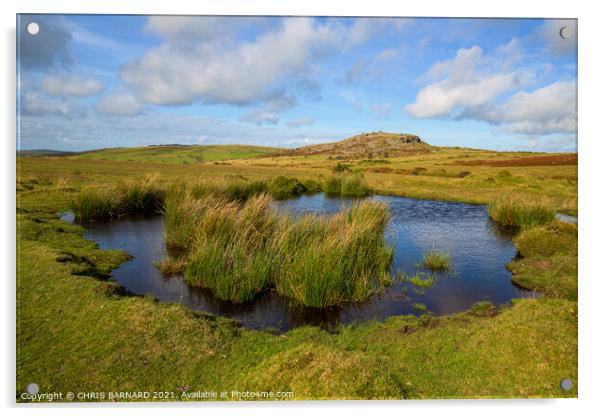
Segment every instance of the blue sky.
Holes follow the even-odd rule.
[[[19,15],[18,20],[18,128],[20,149],[82,150],[109,147],[175,143],[186,144],[241,143],[289,147],[342,139],[363,132],[379,130],[417,134],[432,145],[463,146],[501,150],[576,151],[577,26],[575,20],[512,19],[314,18],[249,17],[49,15]],[[26,31],[30,22],[39,23],[39,33],[33,36]]]

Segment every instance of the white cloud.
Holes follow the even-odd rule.
[[[41,86],[43,91],[47,94],[53,96],[63,96],[84,97],[96,94],[103,89],[103,85],[99,80],[92,78],[83,78],[77,75],[62,76],[50,75],[43,78]]]
[[[576,133],[576,85],[574,81],[559,81],[529,92],[520,90],[534,81],[535,75],[531,70],[517,69],[516,64],[524,58],[520,40],[513,39],[507,43],[499,47],[492,56],[486,56],[478,45],[468,49],[460,49],[454,58],[436,63],[427,71],[423,78],[430,79],[432,83],[424,87],[417,95],[415,102],[404,108],[415,118],[448,118],[481,120],[497,126],[501,133],[529,136]],[[546,72],[544,66],[541,72]]]
[[[501,125],[502,132],[532,135],[541,134],[564,133],[576,134],[577,124],[576,101],[576,84],[572,81],[559,81],[531,92],[519,91],[500,106],[492,106],[468,113],[466,117],[487,121],[493,124]]]
[[[404,107],[415,118],[440,118],[452,116],[461,111],[465,111],[487,105],[495,98],[505,93],[526,86],[533,78],[533,73],[521,70],[506,72],[495,72],[493,69],[503,67],[504,59],[486,57],[479,46],[474,46],[468,49],[460,49],[454,58],[433,64],[423,78],[438,80],[423,88],[417,95],[415,102]]]
[[[96,105],[95,108],[98,113],[109,116],[134,116],[140,114],[143,106],[135,97],[128,93],[114,92],[109,94],[102,96]]]
[[[405,19],[355,19],[348,24],[343,20],[322,21],[309,18],[284,18],[278,27],[264,33],[249,41],[242,41],[232,44],[211,38],[209,31],[216,29],[208,18],[186,18],[162,17],[149,20],[147,29],[161,34],[167,38],[164,43],[148,51],[139,59],[125,66],[121,73],[122,80],[140,99],[148,103],[163,105],[189,104],[198,101],[210,103],[248,104],[257,101],[269,90],[279,86],[286,77],[294,78],[307,71],[311,61],[319,57],[326,56],[326,52],[339,53],[353,47],[381,30],[403,26]],[[174,41],[185,33],[191,35],[188,42]]]

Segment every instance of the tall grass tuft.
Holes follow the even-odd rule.
[[[423,255],[422,259],[419,265],[420,266],[432,271],[441,270],[450,270],[450,255],[433,249],[427,252]]]
[[[388,207],[380,202],[364,201],[333,216],[310,215],[295,217],[276,212],[271,207],[272,198],[264,193],[244,201],[231,201],[227,198],[210,193],[198,199],[190,190],[174,188],[166,199],[164,206],[166,241],[176,266],[185,263],[184,278],[191,285],[208,288],[219,298],[236,302],[251,301],[259,292],[274,286],[278,292],[307,306],[323,307],[365,299],[391,281],[388,269],[393,251],[384,244],[383,233],[389,217]],[[175,265],[167,262],[161,268],[169,271]]]
[[[91,188],[85,189],[76,195],[72,202],[71,207],[77,220],[84,221],[91,221],[103,219],[110,219],[120,217],[126,215],[133,215],[154,213],[158,213],[161,209],[166,192],[163,188],[155,184],[153,180],[141,183],[137,182],[131,182],[114,186],[107,188]]]
[[[369,188],[362,174],[357,172],[352,174],[334,174],[328,175],[325,179],[324,186],[323,188],[325,193],[332,196],[338,195],[345,196],[354,196],[361,197],[369,194]]]
[[[364,300],[391,281],[388,269],[392,256],[392,250],[385,245],[383,238],[384,229],[389,218],[388,207],[382,203],[371,201],[364,201],[330,217],[308,215],[298,218],[288,218],[281,224],[275,240],[276,254],[281,261],[279,271],[275,278],[276,290],[283,295],[296,300],[306,306],[322,308],[347,302]]]
[[[333,175],[328,175],[325,179],[323,189],[326,194],[333,196],[341,194],[342,180],[342,175],[331,174]]]
[[[488,210],[489,214],[494,221],[506,226],[518,227],[524,229],[530,228],[550,222],[555,219],[555,212],[549,203],[538,201],[527,201],[512,197],[506,197],[494,202],[488,206]]]
[[[360,197],[368,195],[369,189],[365,180],[361,173],[356,173],[344,176],[342,181],[341,188],[341,195],[346,196],[355,196]]]
[[[215,296],[221,299],[242,302],[250,301],[260,292],[268,287],[273,273],[276,267],[276,259],[272,253],[269,239],[276,227],[277,218],[269,208],[271,200],[266,194],[250,198],[245,204],[215,200],[213,205],[206,211],[197,228],[198,235],[195,248],[190,255],[184,274],[185,280],[192,285],[210,288]]]
[[[268,182],[268,190],[271,196],[276,199],[284,199],[300,195],[306,192],[307,189],[304,184],[300,182],[297,178],[283,176],[279,176]]]

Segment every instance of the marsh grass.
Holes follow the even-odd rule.
[[[328,175],[325,179],[323,188],[325,193],[332,196],[339,195],[341,194],[342,180],[342,175],[331,174],[333,175]]]
[[[414,309],[418,312],[427,312],[428,310],[427,306],[423,303],[414,303],[413,305]]]
[[[268,187],[268,191],[273,198],[280,200],[301,195],[307,191],[307,187],[296,178],[283,176],[279,176],[268,182],[267,189]]]
[[[269,237],[275,229],[277,219],[270,209],[271,198],[264,194],[252,198],[244,204],[216,200],[200,221],[197,228],[198,235],[195,247],[191,253],[184,274],[185,280],[192,285],[210,288],[216,297],[239,303],[253,300],[258,293],[267,288],[277,265],[271,249]]]
[[[307,215],[296,217],[276,212],[271,207],[272,197],[262,193],[245,201],[231,201],[227,198],[203,191],[203,197],[197,198],[198,190],[172,189],[164,204],[166,246],[172,251],[175,260],[185,262],[184,277],[189,284],[211,289],[215,296],[235,302],[247,302],[269,287],[274,287],[279,293],[304,305],[319,308],[365,299],[392,282],[388,268],[393,252],[384,242],[383,235],[389,216],[388,207],[382,202],[362,201],[333,216]],[[167,261],[158,268],[169,270],[173,266]]]
[[[365,196],[369,194],[369,190],[368,186],[364,177],[361,173],[354,173],[353,175],[344,175],[341,185],[341,196],[354,196],[361,197]]]
[[[450,256],[448,253],[444,253],[433,248],[425,253],[420,261],[419,266],[429,270],[436,271],[450,270],[451,266]]]
[[[289,217],[282,222],[276,239],[277,255],[282,260],[279,272],[275,277],[275,285],[278,292],[307,306],[321,308],[349,302],[363,300],[392,282],[388,269],[392,256],[392,250],[384,244],[383,233],[389,217],[388,207],[382,203],[371,201],[363,201],[330,217],[311,215],[307,215],[297,219]]]
[[[155,213],[160,212],[166,193],[165,189],[151,180],[143,182],[128,182],[105,188],[88,188],[83,190],[76,195],[71,204],[71,208],[74,212],[75,218],[81,221],[91,221],[105,219],[112,219],[127,215],[135,215]]]
[[[324,186],[324,192],[329,195],[333,196],[337,195],[362,197],[368,195],[370,190],[364,177],[361,172],[356,172],[351,174],[340,174],[340,173],[328,175],[325,179]]]
[[[423,272],[420,272],[415,275],[410,277],[411,276],[402,275],[399,279],[400,281],[409,283],[417,287],[427,287],[429,288],[433,286],[435,282],[435,277],[431,274],[427,274]]]
[[[531,228],[554,220],[555,216],[555,212],[550,204],[544,201],[526,200],[513,197],[505,197],[489,204],[488,209],[489,214],[493,220],[505,226],[517,227],[522,229]]]

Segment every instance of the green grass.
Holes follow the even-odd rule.
[[[76,195],[72,202],[71,207],[76,219],[83,221],[90,221],[116,218],[127,215],[136,215],[154,213],[158,213],[161,209],[165,195],[165,190],[158,187],[151,181],[145,182],[131,182],[105,188],[89,188],[84,190]]]
[[[307,189],[303,183],[302,183],[296,178],[281,176],[279,176],[268,182],[268,191],[272,197],[279,200],[286,199],[292,197],[298,196],[306,192]]]
[[[116,148],[104,149],[67,155],[68,157],[76,159],[108,160],[136,162],[148,162],[178,164],[195,164],[240,159],[244,159],[256,157],[280,151],[282,149],[261,146],[241,145],[216,145],[194,146],[167,146],[152,146],[133,148]]]
[[[490,301],[480,301],[473,304],[469,312],[473,315],[482,317],[491,316],[495,315],[496,311],[495,305]]]
[[[418,312],[427,312],[428,310],[427,306],[425,304],[421,303],[414,303],[413,305],[414,309]]]
[[[577,237],[561,231],[556,242],[549,241],[558,232],[547,228],[551,223],[521,231],[515,242],[523,257],[510,264],[514,281],[537,290],[542,297],[517,301],[491,315],[478,316],[471,311],[440,317],[397,316],[384,321],[338,328],[333,334],[308,326],[279,335],[239,328],[231,321],[191,311],[179,305],[159,304],[150,298],[125,296],[114,283],[104,281],[112,269],[129,257],[123,252],[97,249],[96,244],[81,238],[82,228],[59,221],[55,213],[69,209],[72,200],[83,188],[109,188],[126,180],[143,181],[148,172],[160,172],[159,184],[179,187],[199,181],[222,181],[229,175],[240,175],[243,182],[266,182],[280,175],[299,178],[306,187],[309,180],[322,184],[336,162],[325,155],[230,160],[224,164],[185,162],[163,163],[171,159],[156,149],[158,155],[144,155],[129,163],[128,156],[108,160],[73,157],[19,157],[17,161],[17,396],[34,380],[43,392],[145,390],[149,391],[210,390],[294,390],[294,399],[327,399],[406,398],[415,399],[497,397],[576,397],[578,385],[577,358]],[[451,176],[467,168],[455,163],[473,158],[501,160],[530,156],[526,153],[431,147],[431,153],[386,158],[390,172],[363,172],[367,183],[375,193],[419,198],[488,204],[507,194],[525,200],[546,200],[554,210],[577,214],[577,166],[470,167],[471,174],[463,179]],[[444,167],[450,177],[405,174],[420,166],[431,172]],[[577,388],[565,393],[557,387],[562,378],[572,378]],[[505,169],[510,177],[496,177]]]
[[[181,188],[173,191],[167,198],[165,205],[165,243],[180,261],[186,261],[184,277],[189,284],[211,289],[217,297],[235,302],[247,302],[269,287],[275,287],[279,293],[306,306],[322,308],[347,302],[364,300],[391,281],[388,269],[392,253],[383,240],[384,229],[389,218],[388,207],[381,202],[364,201],[335,215],[329,216],[308,215],[300,217],[289,216],[270,209],[271,198],[264,194],[242,201],[233,201],[208,194],[197,199]],[[161,267],[169,272],[175,266],[168,260]]]
[[[267,288],[277,267],[277,259],[272,250],[270,238],[277,226],[277,218],[270,210],[270,198],[264,194],[250,199],[242,205],[235,203],[216,200],[211,203],[208,209],[201,218],[196,229],[197,233],[195,243],[187,261],[184,274],[185,281],[194,286],[209,288],[216,297],[238,303],[252,301],[258,293]]]
[[[343,176],[341,187],[341,196],[353,196],[360,197],[365,196],[369,194],[369,188],[362,174],[360,173],[353,173],[355,174],[347,175]]]
[[[282,223],[274,244],[277,248],[276,257],[282,260],[281,267],[275,277],[275,285],[278,292],[307,306],[321,308],[353,301],[365,300],[372,294],[391,282],[388,267],[392,258],[392,250],[384,244],[383,235],[389,216],[387,205],[371,201],[363,201],[330,217],[309,215],[299,218],[290,218]]]
[[[332,196],[349,196],[362,197],[368,195],[370,190],[362,173],[357,172],[350,174],[343,174],[337,173],[328,175],[325,179],[323,188],[325,193]]]
[[[115,284],[98,280],[90,276],[72,275],[72,261],[58,261],[61,251],[77,252],[102,269],[114,267],[122,260],[123,253],[100,250],[81,237],[82,229],[52,218],[36,216],[19,215],[20,242],[17,253],[18,270],[17,277],[17,395],[34,379],[42,392],[145,390],[150,391],[177,391],[185,385],[189,390],[241,390],[294,391],[294,399],[314,399],[526,397],[575,397],[577,389],[565,393],[558,388],[559,379],[570,378],[577,384],[577,303],[561,299],[523,299],[494,316],[478,317],[469,313],[438,317],[397,316],[384,321],[340,328],[335,334],[311,327],[299,328],[280,335],[238,328],[229,320],[191,312],[178,304],[160,304],[147,297],[120,296]]]
[[[555,220],[548,223],[522,231],[514,240],[520,257],[507,265],[512,272],[512,281],[519,286],[553,297],[558,297],[576,301],[578,297],[577,260],[577,247],[578,243],[577,226],[573,224],[568,224]]]
[[[506,197],[493,202],[488,207],[489,213],[493,220],[505,226],[524,228],[529,228],[550,222],[555,218],[555,213],[550,204],[544,202],[540,202],[513,197]]]
[[[435,277],[431,274],[427,274],[420,272],[411,277],[405,276],[401,276],[400,281],[407,282],[417,287],[427,287],[429,288],[433,286],[435,282]]]
[[[425,253],[420,261],[419,266],[433,271],[444,270],[449,270],[451,267],[450,254],[446,253],[432,249]]]
[[[342,195],[341,194],[342,180],[342,176],[337,174],[331,174],[326,177],[324,183],[323,187],[324,191],[327,195],[334,196]]]

